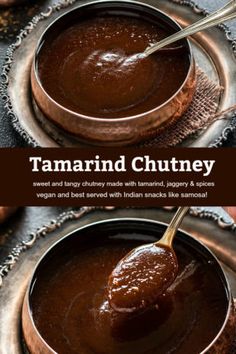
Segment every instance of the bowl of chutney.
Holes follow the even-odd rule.
[[[235,318],[233,301],[229,285],[220,264],[208,248],[187,233],[178,230],[174,245],[179,264],[178,276],[175,281],[158,299],[156,304],[152,307],[136,313],[118,313],[111,308],[107,299],[107,288],[108,278],[118,261],[133,248],[143,244],[157,241],[163,234],[166,228],[165,224],[144,219],[122,218],[92,223],[74,231],[57,242],[46,252],[36,266],[25,296],[22,314],[22,324],[24,339],[29,353],[34,354],[42,353],[75,354],[127,354],[136,353],[163,354],[170,353],[179,354],[228,353],[235,336]]]
[[[118,1],[106,0],[83,4],[71,10],[59,17],[47,27],[39,40],[33,61],[31,73],[31,85],[34,100],[44,116],[68,134],[90,144],[106,146],[131,145],[144,140],[162,131],[166,126],[179,119],[187,109],[192,100],[196,84],[196,76],[194,59],[189,41],[184,39],[168,48],[144,58],[140,54],[149,46],[156,42],[181,29],[177,22],[164,13],[149,5],[133,1]]]

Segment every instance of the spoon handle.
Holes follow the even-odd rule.
[[[173,239],[178,229],[178,228],[182,221],[185,215],[188,211],[191,208],[189,207],[179,207],[176,213],[170,223],[161,239],[156,243],[161,244],[163,244],[170,247],[172,246]]]
[[[194,34],[201,31],[219,24],[225,21],[232,19],[236,16],[236,0],[232,0],[221,8],[214,12],[210,15],[202,19],[172,35],[154,44],[150,47],[146,48],[143,54],[146,57],[158,50],[166,46],[186,37]]]

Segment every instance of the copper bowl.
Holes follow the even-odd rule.
[[[24,299],[22,314],[22,323],[24,339],[28,350],[32,354],[49,354],[56,353],[46,342],[37,329],[32,313],[31,298],[36,279],[42,274],[48,274],[45,273],[48,262],[53,262],[53,259],[58,261],[60,254],[65,254],[66,250],[77,249],[83,245],[83,240],[87,240],[90,237],[96,237],[100,235],[108,235],[109,238],[118,235],[123,235],[122,240],[128,234],[132,235],[136,234],[158,239],[158,235],[162,235],[166,228],[165,224],[148,220],[131,218],[123,218],[97,222],[90,224],[72,232],[64,237],[53,245],[44,255],[38,263],[34,271]],[[236,320],[233,300],[229,284],[224,273],[221,266],[215,257],[208,248],[188,234],[179,230],[175,242],[178,242],[183,247],[191,247],[193,254],[200,258],[205,262],[209,262],[213,264],[216,273],[225,295],[225,302],[226,306],[225,317],[220,329],[214,339],[209,344],[200,354],[206,353],[213,354],[226,354],[230,352],[235,335],[235,330]]]
[[[44,43],[60,33],[69,24],[73,24],[88,13],[91,17],[91,13],[105,10],[107,13],[116,14],[118,13],[134,15],[154,19],[158,22],[163,23],[174,31],[182,29],[175,21],[165,14],[155,8],[145,4],[132,1],[112,1],[106,0],[82,5],[68,12],[57,19],[48,27],[39,40],[32,67],[31,76],[31,82],[33,95],[36,103],[42,112],[47,118],[66,132],[75,136],[81,141],[96,145],[111,146],[121,146],[133,144],[146,139],[162,131],[164,127],[181,117],[188,107],[192,100],[196,84],[196,79],[195,64],[191,47],[187,39],[182,42],[186,48],[189,59],[189,64],[186,77],[184,81],[174,95],[161,105],[149,111],[137,115],[111,119],[88,116],[70,110],[56,102],[45,90],[40,80],[37,70],[37,62]]]

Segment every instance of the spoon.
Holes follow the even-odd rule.
[[[110,275],[108,281],[108,285],[107,292],[109,304],[115,311],[124,313],[133,312],[144,309],[156,304],[158,299],[174,281],[178,272],[178,261],[172,246],[174,237],[183,218],[189,209],[189,207],[179,207],[161,239],[157,242],[140,246],[134,249],[130,252],[122,259],[118,263]]]
[[[212,27],[221,23],[225,21],[233,19],[236,15],[236,0],[232,0],[221,8],[214,12],[210,15],[181,30],[166,38],[156,43],[145,49],[145,51],[140,55],[144,58],[166,46],[184,38],[206,29]]]

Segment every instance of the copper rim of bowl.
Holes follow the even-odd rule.
[[[56,247],[72,237],[79,237],[78,233],[85,231],[90,228],[105,227],[110,225],[114,228],[114,224],[118,225],[125,224],[131,226],[139,226],[141,231],[141,225],[151,228],[156,232],[158,227],[165,231],[167,224],[153,220],[136,218],[115,218],[111,220],[105,220],[94,222],[76,229],[63,237],[52,245],[49,248],[38,261],[33,271],[24,299],[22,311],[22,325],[24,340],[27,346],[27,349],[31,350],[30,345],[37,346],[35,351],[29,351],[33,354],[39,353],[46,354],[58,354],[47,343],[40,334],[35,324],[30,305],[30,297],[31,289],[33,288],[35,275],[41,263],[48,255]],[[223,270],[218,260],[211,250],[200,241],[194,238],[186,232],[180,229],[176,238],[180,238],[182,242],[185,242],[196,248],[200,252],[200,249],[207,254],[215,263],[217,267],[216,271],[226,292],[227,301],[228,305],[224,321],[220,329],[214,339],[209,344],[200,354],[211,353],[211,354],[228,353],[229,348],[231,348],[235,334],[236,317],[234,303],[229,283]],[[226,346],[228,350],[224,350]],[[29,345],[29,338],[31,343]]]
[[[179,118],[186,110],[191,102],[195,91],[196,83],[196,76],[195,63],[193,55],[192,48],[188,39],[184,39],[189,57],[189,67],[185,79],[179,88],[170,98],[160,105],[148,111],[136,115],[118,118],[103,118],[80,114],[65,107],[58,103],[47,93],[42,84],[37,71],[37,59],[44,42],[44,38],[53,28],[60,21],[78,11],[85,10],[91,7],[102,9],[108,6],[115,6],[134,11],[144,10],[148,16],[148,11],[157,18],[161,19],[170,27],[176,30],[180,30],[181,26],[173,19],[165,13],[150,5],[132,0],[128,1],[124,0],[102,0],[87,3],[79,6],[56,18],[45,30],[38,41],[34,55],[31,73],[31,85],[34,98],[38,106],[47,118],[67,132],[78,137],[83,141],[98,144],[113,145],[132,144],[141,141],[154,134],[154,131],[165,126]],[[101,128],[101,132],[93,130],[97,128]],[[108,132],[110,136],[103,137]]]

